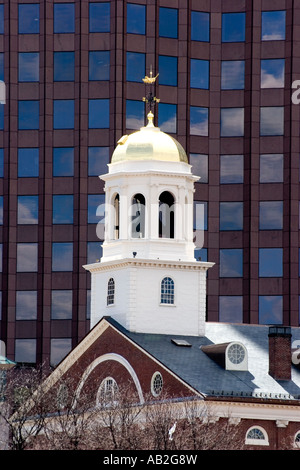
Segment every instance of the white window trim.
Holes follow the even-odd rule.
[[[269,446],[268,434],[266,432],[261,426],[253,426],[249,428],[246,433],[245,443],[246,445],[265,446]],[[264,436],[264,439],[252,439],[247,437],[249,433],[252,429],[257,429],[261,431]]]
[[[157,397],[162,393],[163,385],[164,384],[162,374],[158,371],[157,371],[152,375],[151,382],[151,392],[154,397]],[[162,384],[161,389],[158,393],[155,391],[154,386],[154,382],[156,378],[158,375],[160,376]]]
[[[166,274],[162,277],[161,278],[159,284],[159,305],[162,307],[176,307],[176,284],[174,278],[170,274]],[[172,279],[174,286],[173,303],[162,303],[161,301],[162,291],[161,293],[162,282],[165,278],[169,278]]]
[[[296,437],[299,436],[300,438],[300,430],[299,430],[295,433],[294,440],[294,448],[299,449],[300,449],[300,441],[296,442]]]

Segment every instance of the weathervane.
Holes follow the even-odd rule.
[[[158,104],[160,100],[153,95],[152,87],[155,83],[157,78],[159,74],[158,74],[154,77],[153,78],[152,69],[152,65],[150,68],[150,73],[148,77],[146,74],[145,78],[142,79],[145,84],[150,86],[150,89],[146,96],[147,97],[143,97],[143,101],[147,103],[148,103],[150,112],[152,112],[152,109],[157,102]]]

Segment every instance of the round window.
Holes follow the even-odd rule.
[[[242,345],[238,344],[234,344],[230,345],[227,351],[228,357],[229,360],[234,364],[239,364],[244,360],[245,356],[245,351]]]
[[[163,380],[162,376],[160,372],[155,372],[152,377],[151,382],[151,391],[154,396],[158,396],[162,391],[163,385]]]

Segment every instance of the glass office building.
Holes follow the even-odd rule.
[[[142,81],[152,66],[154,74],[159,73],[154,92],[160,100],[155,109],[155,124],[178,140],[186,150],[195,174],[202,177],[196,184],[195,202],[205,208],[204,245],[195,255],[216,264],[208,273],[207,320],[240,323],[299,325],[299,219],[299,105],[292,103],[292,83],[300,78],[300,4],[286,0],[170,0],[92,1],[0,0],[0,79],[6,84],[6,103],[0,105],[0,172],[1,338],[6,344],[8,358],[25,363],[49,362],[54,365],[84,337],[89,328],[89,305],[90,277],[81,266],[101,258],[101,241],[96,234],[101,215],[97,209],[104,201],[103,184],[97,176],[106,172],[107,164],[119,138],[145,124],[145,86]],[[195,228],[203,222],[195,219]]]

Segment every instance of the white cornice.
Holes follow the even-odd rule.
[[[299,422],[300,424],[300,406],[296,404],[272,403],[265,402],[261,403],[247,401],[243,402],[223,401],[225,402],[210,400],[208,402],[216,409],[216,413],[221,417],[221,416],[239,419],[264,420],[270,420],[278,422],[276,423]]]
[[[106,271],[112,269],[122,269],[129,266],[136,267],[150,268],[155,267],[171,269],[173,268],[177,269],[190,270],[202,270],[206,271],[216,263],[199,261],[197,262],[173,261],[165,260],[155,260],[126,258],[121,260],[114,260],[105,262],[101,262],[84,265],[83,268],[91,272],[95,272]]]

